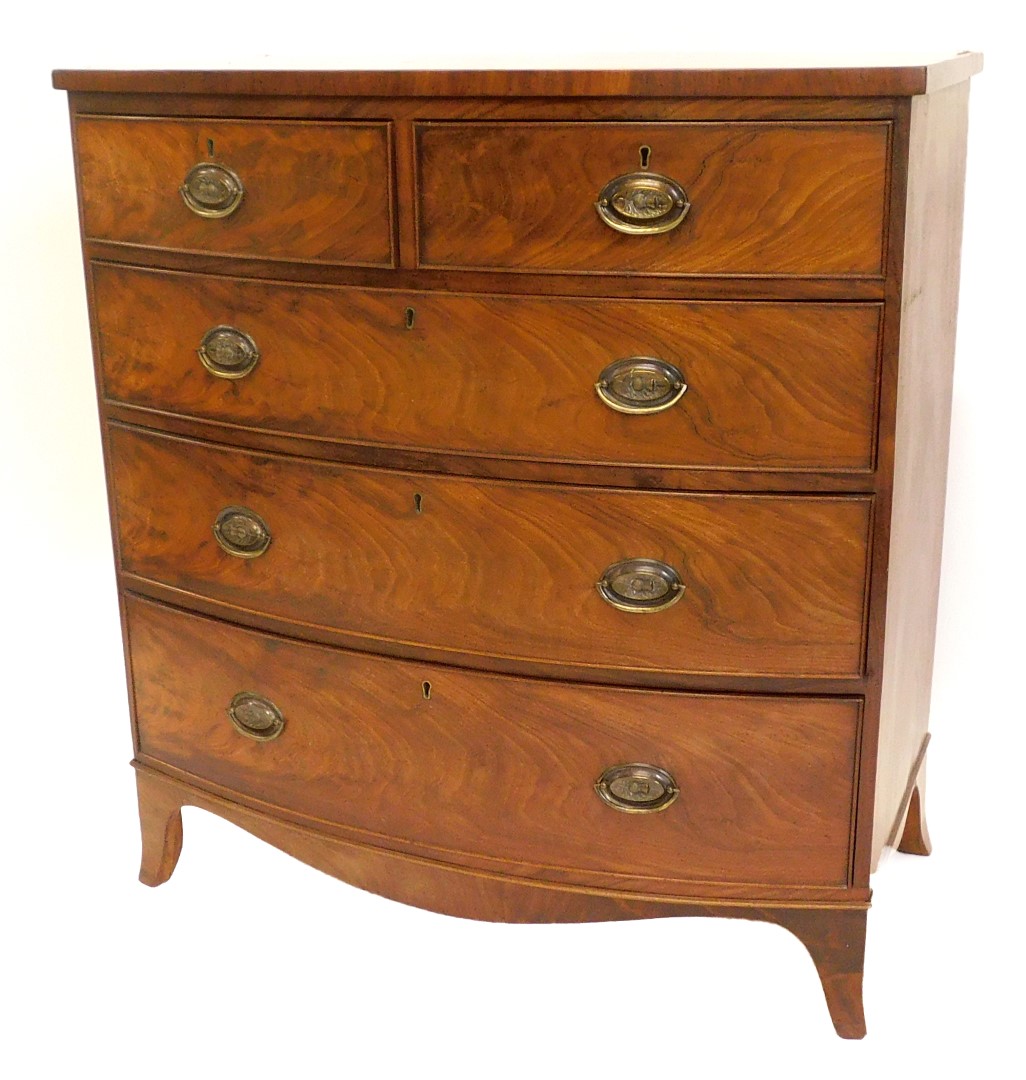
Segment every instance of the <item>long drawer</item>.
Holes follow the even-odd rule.
[[[136,245],[218,254],[385,267],[393,265],[391,172],[388,124],[382,123],[92,117],[76,121],[76,138],[85,237]]]
[[[858,699],[721,696],[599,688],[484,674],[301,644],[180,612],[129,596],[126,601],[139,747],[144,758],[295,813],[362,831],[368,843],[412,845],[431,857],[457,862],[482,857],[520,874],[587,880],[588,875],[618,875],[643,891],[680,892],[690,880],[843,887],[847,883],[853,790],[861,715]],[[626,781],[613,768],[633,765]]]
[[[882,275],[891,127],[890,122],[508,123],[422,123],[417,130],[419,257],[423,266],[570,272],[878,277]]]
[[[342,466],[278,455],[255,454],[114,425],[110,426],[110,449],[122,568],[129,574],[252,612],[343,631],[377,648],[389,640],[457,655],[514,657],[536,663],[607,668],[629,680],[637,670],[745,675],[856,677],[862,669],[871,497],[688,495],[510,483]]]
[[[109,400],[212,421],[352,443],[495,457],[596,464],[720,468],[868,471],[874,459],[880,306],[874,304],[651,301],[458,295],[295,285],[99,265],[93,268],[104,391]]]

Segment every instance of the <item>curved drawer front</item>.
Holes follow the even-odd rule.
[[[604,123],[424,123],[417,128],[420,262],[426,266],[554,271],[878,277],[882,275],[891,126],[889,122],[695,123],[630,124]],[[603,199],[616,206],[618,192],[633,208],[639,227],[666,227],[660,211],[670,207],[675,189],[686,193],[688,212],[666,231],[627,235],[603,220]],[[653,177],[672,194],[647,196],[642,182]]]
[[[76,140],[82,196],[83,229],[87,238],[154,247],[221,254],[388,267],[392,265],[391,193],[388,124],[378,123],[287,122],[149,119],[93,117],[76,121]],[[227,183],[237,190],[236,200],[219,200]]]
[[[851,810],[860,714],[857,700],[703,695],[606,689],[469,672],[292,642],[126,598],[140,753],[242,794],[315,818],[367,832],[355,838],[386,845],[397,840],[421,854],[458,863],[477,859],[521,875],[588,882],[590,875],[616,875],[632,888],[671,893],[687,880],[844,887],[847,881]],[[619,813],[597,795],[595,783],[612,764],[650,762],[676,781],[680,795],[658,813]],[[284,723],[278,736],[264,741],[246,737],[230,719],[226,708],[241,690],[273,702]]]
[[[277,284],[101,266],[93,268],[105,394],[111,400],[203,419],[339,441],[496,457],[599,464],[723,468],[869,470],[873,461],[880,306],[871,304],[646,301],[453,295]],[[650,357],[677,369],[686,388],[671,407],[649,412],[644,393],[622,411],[601,398],[595,386],[612,364]],[[196,356],[203,338],[219,325],[235,328],[256,343],[260,361],[242,378],[218,378]]]
[[[338,630],[377,642],[386,639],[458,655],[499,656],[617,670],[800,676],[855,676],[861,672],[868,539],[872,500],[864,497],[681,495],[509,483],[373,470],[231,450],[112,425],[110,443],[123,570],[135,575],[256,612]],[[680,578],[684,591],[674,596],[655,574],[612,572],[624,560],[655,560]],[[606,588],[643,608],[665,594],[662,611],[620,611],[596,588],[609,571]],[[212,526],[228,511],[226,526],[216,536]]]

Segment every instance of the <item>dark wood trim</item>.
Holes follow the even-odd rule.
[[[331,627],[285,619],[230,604],[129,573],[119,575],[120,587],[128,593],[231,623],[293,639],[432,664],[442,669],[455,666],[529,678],[549,679],[628,688],[767,695],[858,696],[865,692],[867,681],[864,677],[784,677],[780,676],[688,674],[657,671],[632,671],[628,682],[620,672],[609,670],[599,665],[585,666],[557,663],[540,663],[521,659],[444,650],[353,634]]]
[[[319,262],[306,262],[176,250],[87,238],[83,240],[87,255],[93,260],[142,267],[318,284],[352,285],[361,287],[517,294],[643,298],[877,301],[885,296],[883,277],[787,277],[723,275],[718,277],[658,274],[623,276],[611,273],[535,273],[488,270],[420,269]]]
[[[918,95],[967,79],[982,69],[982,55],[966,51],[955,56],[921,59],[902,66],[826,66],[802,68],[686,68],[670,70],[400,71],[95,71],[54,70],[53,87],[78,92],[181,94],[225,93],[254,96],[279,95],[346,97],[387,96],[435,97],[440,96],[526,97],[534,96],[587,97],[626,96],[636,98],[671,96],[690,97],[861,97]]]
[[[69,92],[73,144],[78,158],[77,118],[223,118],[245,122],[374,123],[387,125],[390,264],[383,242],[367,264],[213,254],[156,246],[175,242],[150,231],[121,244],[81,235],[133,732],[143,844],[141,880],[155,886],[172,876],[182,845],[182,805],[194,805],[219,815],[294,856],[356,886],[433,911],[512,922],[564,922],[698,915],[758,919],[779,925],[802,939],[816,964],[836,1030],[849,1039],[865,1034],[861,992],[870,875],[885,845],[923,855],[930,851],[924,816],[925,762],[945,483],[969,77],[982,69],[982,56],[968,52],[883,66],[578,71],[200,72],[55,71],[52,85]],[[424,645],[272,616],[237,606],[253,597],[219,601],[125,572],[119,541],[111,450],[115,426],[271,455],[399,472],[439,486],[439,476],[472,477],[480,484],[567,485],[567,491],[620,489],[756,496],[831,497],[866,504],[869,545],[862,610],[862,651],[832,677],[761,676],[749,654],[731,675],[605,668],[590,654],[573,654],[573,663],[509,656],[472,650],[482,642],[439,637]],[[142,624],[136,623],[134,676],[128,612],[136,600],[175,607],[230,626],[246,627],[288,640],[413,661],[441,680],[465,669],[533,682],[531,692],[558,694],[554,679],[586,686],[717,695],[735,719],[742,696],[819,698],[858,703],[857,738],[846,743],[843,798],[837,813],[836,869],[818,886],[754,884],[708,880],[727,869],[689,867],[700,879],[630,875],[633,864],[600,862],[590,871],[574,870],[572,857],[540,849],[518,866],[488,848],[473,854],[404,839],[370,820],[358,830],[308,815],[332,812],[328,802],[303,804],[307,817],[260,799],[289,804],[289,789],[258,789],[248,798],[181,770],[199,766],[155,742],[142,749],[136,713],[147,675]],[[370,289],[571,298],[871,303],[880,305],[874,447],[866,436],[860,456],[832,458],[859,466],[843,470],[697,468],[504,456],[508,447],[491,444],[491,454],[336,441],[333,426],[312,437],[206,420],[110,399],[103,384],[94,266],[100,263],[175,272]],[[821,263],[832,276],[802,276],[799,261],[733,263],[744,268],[783,267],[790,275],[630,273],[586,269],[606,262],[568,260],[569,272],[489,266],[471,268],[477,253],[454,244],[449,265],[420,266],[416,124],[521,123],[729,123],[887,122],[890,127],[881,258],[877,266],[876,232],[856,275],[832,273],[845,263]],[[311,607],[305,617],[333,623],[336,611]],[[860,400],[867,414],[873,386],[867,369]],[[391,438],[395,432],[364,429],[364,437]],[[686,872],[676,862],[651,874]],[[883,173],[881,137],[875,176]],[[81,222],[84,194],[76,177]]]
[[[874,529],[870,554],[867,649],[865,659],[867,687],[856,822],[856,845],[853,853],[852,878],[854,884],[868,886],[872,865],[871,856],[879,732],[886,603],[888,584],[891,512],[898,370],[897,362],[899,339],[904,258],[910,112],[907,100],[896,117],[892,130],[886,263],[887,285],[881,331],[875,488]]]
[[[85,251],[83,196],[81,176],[75,168],[75,187],[83,265],[83,272],[89,322],[90,347],[92,352],[94,384],[98,402],[102,401],[104,390],[98,320],[95,305],[94,285],[91,263]],[[100,435],[103,458],[104,479],[107,496],[108,518],[115,572],[119,577],[122,570],[122,560],[114,494],[114,484],[109,443],[109,427],[100,414]],[[119,587],[118,602],[124,651],[123,658],[129,704],[129,716],[134,753],[139,751],[139,736],[134,705],[134,679],[132,666],[128,623],[123,592]],[[73,153],[77,156],[77,116],[72,110],[69,117]]]
[[[194,117],[231,116],[268,120],[297,118],[318,119],[377,118],[386,112],[396,119],[449,119],[542,120],[584,118],[622,121],[683,120],[800,120],[817,119],[856,120],[891,118],[900,98],[886,97],[851,98],[807,97],[692,98],[686,97],[639,98],[619,97],[592,97],[575,99],[487,97],[380,98],[354,97],[296,97],[242,96],[223,93],[197,94],[185,96],[125,93],[71,93],[72,106],[82,115],[123,112],[128,115]]]
[[[377,837],[373,840],[359,830],[312,818],[221,787],[141,754],[131,763],[138,773],[148,775],[157,781],[188,789],[192,795],[243,809],[319,836],[327,836],[339,842],[382,853],[434,864],[456,873],[494,875],[538,888],[619,895],[649,902],[676,906],[698,901],[704,904],[778,904],[863,910],[869,906],[869,891],[821,886],[769,886],[715,882],[685,882],[690,891],[686,894],[653,891],[642,894],[626,884],[634,878],[628,875],[604,875],[568,867],[564,877],[539,878],[531,874],[536,868],[463,854],[458,862],[434,858],[416,845],[399,839]],[[180,805],[201,806],[189,801]],[[501,872],[495,867],[503,864]]]
[[[625,463],[617,465],[478,455],[448,451],[425,451],[412,448],[330,440],[200,419],[104,399],[101,406],[107,420],[204,441],[225,442],[236,447],[349,464],[452,475],[588,486],[639,488],[646,490],[743,491],[774,494],[803,491],[825,494],[866,494],[874,492],[874,472],[867,470],[837,471],[765,469],[695,468]]]
[[[613,890],[643,899],[650,897],[666,901],[682,896],[686,899],[719,902],[789,903],[795,901],[818,903],[868,903],[871,892],[842,886],[814,885],[769,885],[747,882],[704,881],[599,872],[575,867],[540,865],[436,848],[311,817],[221,786],[141,752],[132,763],[159,773],[212,796],[293,825],[376,850],[423,859],[459,870],[499,874],[518,880],[534,881],[561,887]]]
[[[415,151],[413,126],[408,120],[399,119],[391,126],[393,133],[393,173],[392,182],[399,196],[395,212],[397,219],[398,243],[398,258],[394,265],[404,271],[414,270],[417,265],[417,228],[415,212],[416,201],[414,166]]]
[[[212,812],[310,865],[362,889],[435,912],[480,920],[525,923],[586,922],[681,916],[728,917],[768,921],[790,931],[806,946],[817,968],[835,1030],[844,1038],[861,1038],[866,1034],[861,995],[868,894],[849,889],[841,899],[741,900],[719,897],[672,898],[524,879],[474,868],[470,869],[358,843],[303,826],[205,791],[135,760],[143,841],[141,881],[157,886],[172,874],[182,848],[181,807],[190,805]]]

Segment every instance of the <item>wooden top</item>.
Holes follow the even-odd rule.
[[[288,70],[154,71],[57,70],[52,74],[55,88],[80,92],[356,97],[514,97],[537,96],[646,97],[876,97],[909,96],[932,92],[965,80],[982,69],[982,53],[964,52],[954,55],[908,58],[839,59],[778,57],[680,57],[655,67],[651,56],[640,63],[631,58],[620,67],[547,70],[446,70],[340,71]]]

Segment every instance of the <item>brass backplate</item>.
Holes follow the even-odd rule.
[[[229,506],[222,509],[216,517],[212,530],[218,543],[227,553],[240,558],[255,558],[263,554],[269,547],[272,539],[268,527],[260,516],[248,508],[239,506]]]
[[[210,162],[202,162],[190,168],[179,190],[186,205],[192,212],[202,217],[221,218],[231,215],[241,204],[245,191],[242,181],[235,172],[226,166]]]
[[[618,176],[605,185],[599,194],[595,207],[603,222],[615,230],[626,234],[649,235],[668,232],[679,226],[691,207],[682,185],[668,177],[646,171]]]
[[[656,766],[640,763],[631,763],[608,767],[594,784],[595,790],[602,800],[615,809],[627,813],[652,813],[667,809],[678,797],[680,792],[677,783],[668,771]]]
[[[613,362],[603,370],[596,384],[596,391],[602,402],[615,411],[630,414],[648,414],[660,412],[670,408],[679,401],[687,389],[682,372],[674,365],[659,359],[647,357],[630,357]]]
[[[285,720],[280,710],[272,701],[256,693],[245,691],[235,695],[229,704],[227,711],[232,724],[241,734],[258,741],[269,741],[278,737],[284,729]]]
[[[249,374],[256,366],[260,358],[260,352],[254,340],[249,335],[234,327],[225,325],[217,325],[206,332],[197,351],[200,361],[209,372],[217,377],[232,380],[241,378]]]
[[[643,558],[634,558],[615,563],[607,568],[596,586],[603,599],[618,610],[634,613],[649,613],[662,611],[677,603],[684,593],[685,587],[679,574],[671,565],[658,560]]]

